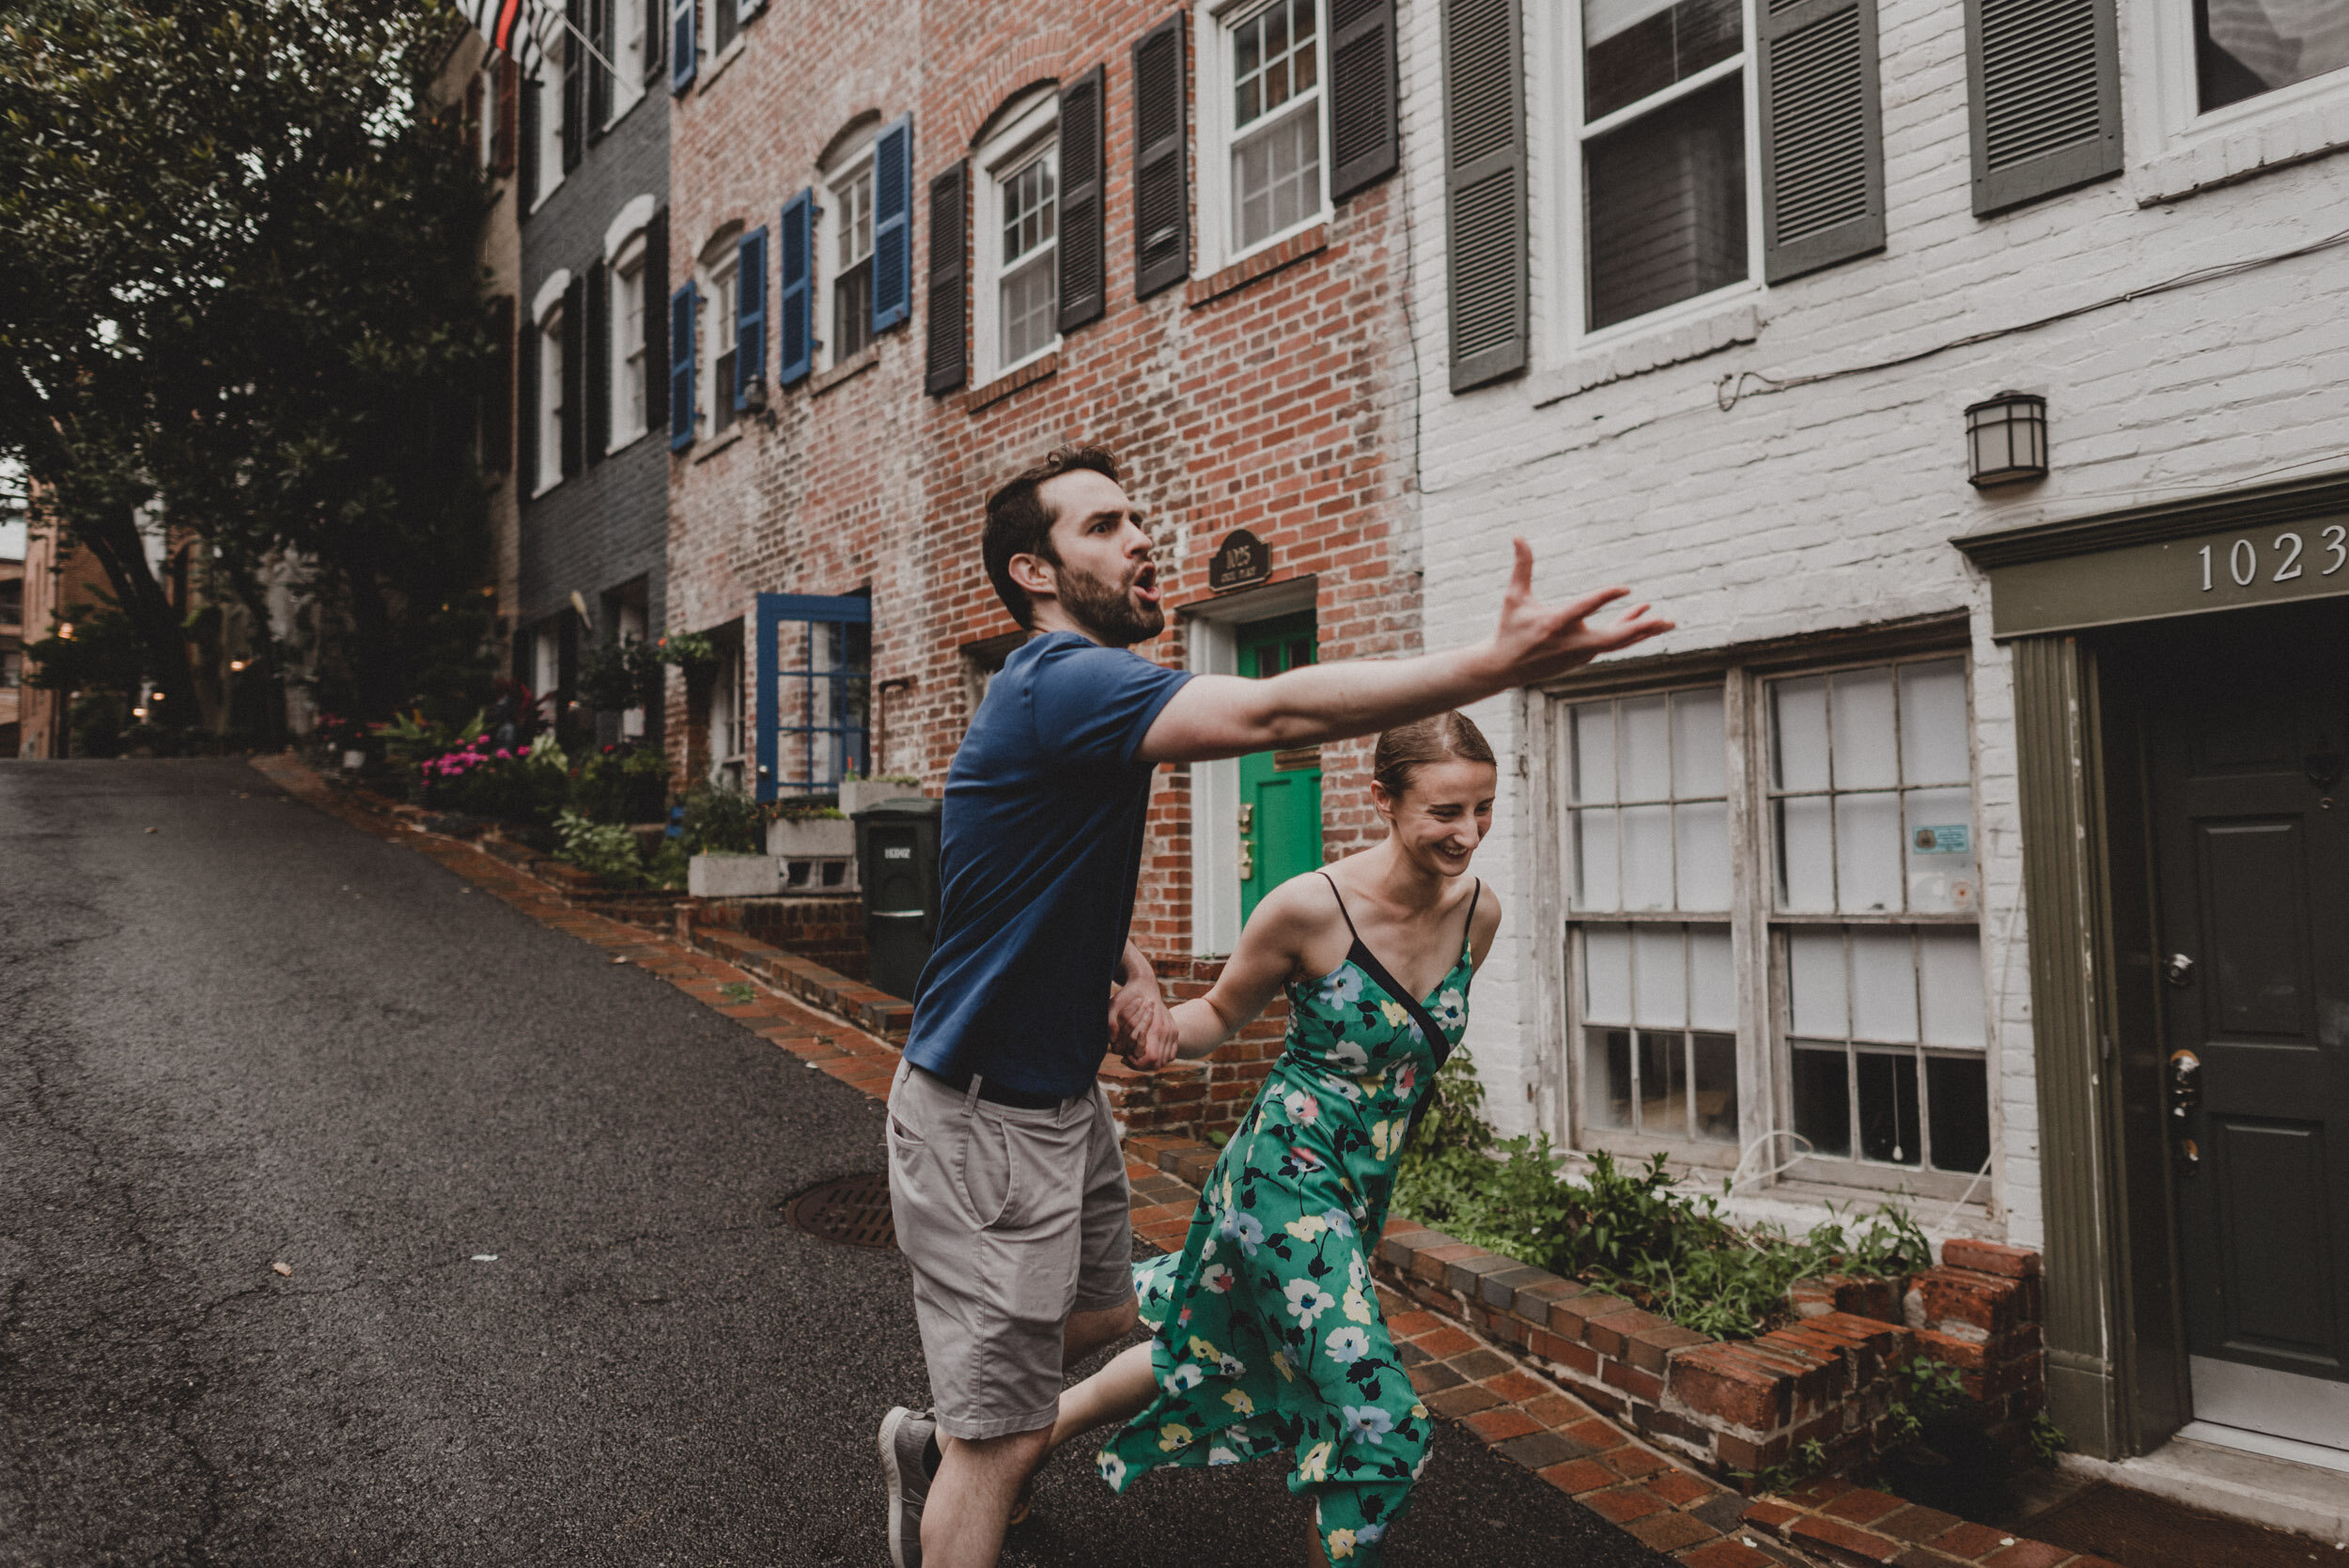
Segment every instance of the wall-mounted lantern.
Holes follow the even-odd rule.
[[[2023,480],[2045,477],[2047,473],[2046,402],[2043,396],[2009,391],[1966,409],[1969,461],[1969,483],[1980,489]]]

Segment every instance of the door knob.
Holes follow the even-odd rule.
[[[2169,1059],[2170,1074],[2170,1096],[2172,1116],[2183,1120],[2200,1102],[2201,1093],[2200,1079],[2201,1065],[2197,1055],[2188,1048],[2172,1051]]]
[[[1253,804],[1242,804],[1237,809],[1237,826],[1239,832],[1245,835],[1252,832]]]
[[[2171,986],[2184,987],[2191,985],[2195,962],[2191,957],[2181,953],[2174,953],[2165,962],[2163,968],[2164,978]]]

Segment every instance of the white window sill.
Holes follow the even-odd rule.
[[[1315,213],[1308,218],[1242,249],[1237,249],[1223,256],[1219,264],[1210,271],[1210,275],[1242,265],[1256,256],[1282,245],[1286,241],[1330,222],[1332,214],[1325,209]]]
[[[642,440],[649,433],[649,429],[639,429],[623,437],[615,438],[606,448],[605,453],[607,457],[615,455]]]
[[[2229,107],[2171,136],[2167,149],[2131,168],[2129,186],[2138,205],[2148,206],[2174,201],[2278,168],[2349,149],[2349,74],[2335,72]]]
[[[707,93],[719,77],[743,52],[746,46],[747,33],[739,30],[734,39],[721,52],[704,63],[700,70],[696,89],[697,93]]]
[[[530,499],[534,501],[544,497],[559,487],[563,480],[558,476],[554,478],[543,480],[531,491]]]
[[[820,396],[878,365],[880,357],[881,341],[877,339],[849,358],[814,374],[810,383],[810,397]]]
[[[607,134],[628,117],[630,114],[650,95],[649,90],[640,90],[633,99],[615,108],[603,124],[602,131]]]
[[[1056,335],[1049,346],[1016,362],[990,369],[983,380],[974,379],[973,389],[965,395],[966,405],[975,408],[996,398],[992,396],[979,397],[978,394],[994,392],[997,397],[1056,371],[1060,338]],[[1045,367],[1035,374],[1022,375],[1040,365]],[[1016,381],[1017,385],[1006,388],[1006,384]]]
[[[720,435],[697,443],[698,448],[693,458],[694,463],[706,462],[743,439],[744,426],[739,418],[737,423]]]
[[[1704,314],[1659,322],[1635,335],[1590,346],[1560,365],[1537,375],[1531,383],[1533,407],[1544,408],[1611,382],[1710,355],[1731,347],[1756,341],[1763,322],[1757,300],[1749,293],[1726,303],[1717,303]]]

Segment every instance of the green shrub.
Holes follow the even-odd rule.
[[[562,847],[560,858],[614,886],[636,887],[644,884],[646,877],[635,835],[624,825],[595,822],[568,809],[561,813],[555,821]]]
[[[758,803],[747,794],[705,784],[695,785],[685,797],[680,831],[686,854],[731,853],[758,853],[763,847],[763,820]]]
[[[665,811],[669,768],[666,757],[660,751],[632,747],[614,748],[588,756],[571,784],[569,808],[591,820],[607,823],[647,822],[661,819]]]
[[[665,666],[657,648],[632,636],[589,648],[581,660],[576,687],[583,702],[591,709],[624,710],[631,707],[658,706]]]
[[[1719,1197],[1679,1192],[1661,1154],[1638,1170],[1623,1167],[1605,1152],[1595,1153],[1585,1179],[1566,1178],[1547,1136],[1498,1141],[1481,1116],[1482,1094],[1465,1052],[1456,1052],[1438,1078],[1436,1097],[1402,1158],[1395,1188],[1396,1207],[1457,1237],[1563,1275],[1579,1277],[1619,1291],[1686,1327],[1725,1338],[1752,1337],[1787,1315],[1786,1291],[1797,1280],[1829,1273],[1898,1274],[1931,1265],[1929,1244],[1909,1217],[1887,1204],[1855,1230],[1833,1219],[1795,1238],[1773,1227],[1738,1228],[1721,1216]]]

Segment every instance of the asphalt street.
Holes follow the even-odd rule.
[[[851,1564],[886,1563],[873,1429],[888,1404],[922,1401],[926,1384],[900,1258],[807,1237],[784,1223],[783,1201],[817,1182],[880,1167],[880,1108],[653,978],[534,922],[428,861],[296,803],[236,761],[0,762],[0,1564]],[[1053,1463],[1008,1565],[1285,1565],[1300,1561],[1305,1513],[1271,1465],[1156,1477],[1117,1499],[1074,1452]],[[1661,1568],[1665,1560],[1448,1426],[1391,1563]]]

